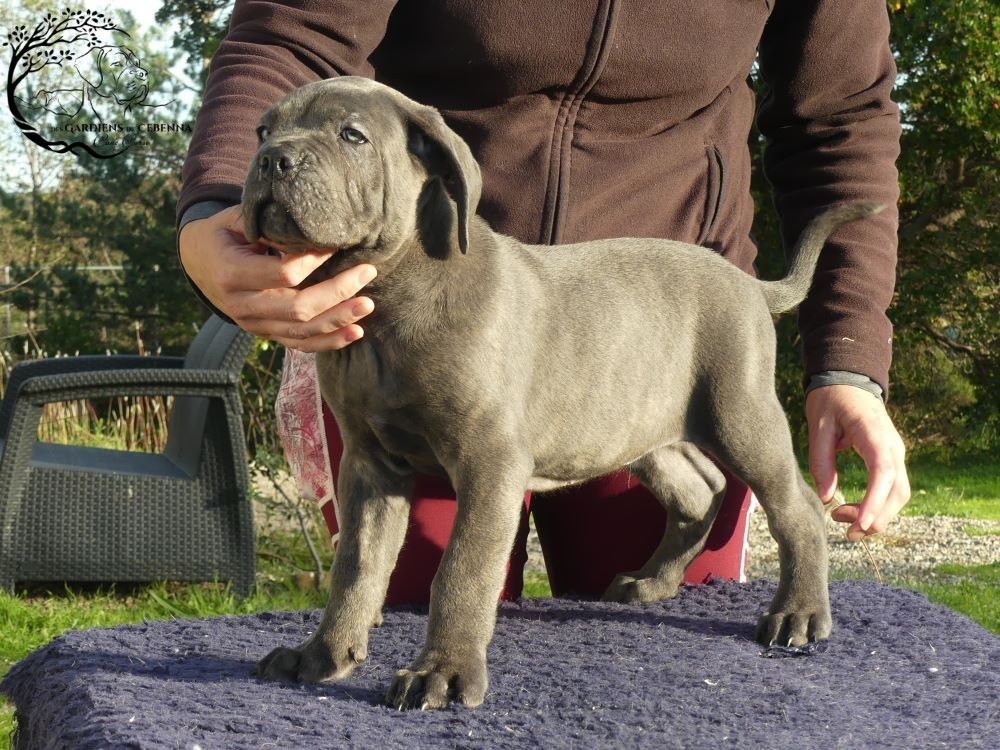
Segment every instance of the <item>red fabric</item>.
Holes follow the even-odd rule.
[[[577,594],[599,596],[619,573],[641,568],[660,543],[668,516],[657,499],[628,472],[622,471],[575,487],[536,498],[532,511],[542,547],[553,595]],[[726,495],[703,550],[688,567],[683,581],[699,585],[713,577],[740,581],[742,570],[742,557],[751,493],[746,486],[727,473],[728,485]]]
[[[667,515],[657,500],[628,473],[624,471],[585,484],[534,498],[527,492],[501,598],[510,601],[522,595],[523,569],[527,560],[528,510],[533,511],[553,594],[601,595],[617,573],[637,569],[647,561],[662,537]],[[450,536],[455,512],[455,496],[448,480],[420,475],[416,479],[407,534],[390,582],[385,604],[428,603],[431,584]],[[727,474],[729,488],[704,549],[686,571],[685,582],[702,583],[712,577],[739,580],[742,572],[742,553],[751,491]],[[323,415],[336,487],[343,444],[336,423],[324,402]],[[322,507],[324,516],[332,536],[339,532],[331,502]]]

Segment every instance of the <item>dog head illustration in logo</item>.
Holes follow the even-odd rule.
[[[43,109],[60,118],[75,120],[82,116],[93,122],[102,122],[122,111],[129,112],[134,105],[141,104],[148,94],[148,75],[133,50],[123,46],[93,47],[63,69],[69,74],[60,81],[60,87],[40,90],[24,104],[29,109]]]
[[[90,87],[91,97],[97,96],[107,99],[112,99],[128,111],[135,105],[144,101],[148,93],[148,75],[146,70],[141,67],[139,59],[133,51],[123,46],[95,48],[91,50],[84,61],[78,61],[76,67],[82,80]]]

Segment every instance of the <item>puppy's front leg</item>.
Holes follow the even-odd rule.
[[[279,647],[270,653],[258,664],[256,674],[267,678],[307,682],[342,679],[348,677],[355,665],[366,659],[369,628],[378,622],[392,571],[406,532],[413,480],[389,473],[376,462],[354,454],[344,453],[338,487],[340,536],[331,572],[331,588],[329,600],[319,627],[309,639],[296,648]]]
[[[497,600],[503,585],[507,563],[516,533],[529,472],[511,470],[510,463],[503,472],[483,471],[456,480],[457,511],[450,540],[432,585],[427,641],[424,649],[410,667],[399,671],[387,691],[385,703],[398,709],[417,707],[422,709],[445,707],[451,698],[471,707],[483,703],[487,686],[486,649],[492,637],[496,616]]]

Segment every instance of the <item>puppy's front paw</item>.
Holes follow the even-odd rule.
[[[363,661],[367,656],[365,640],[360,639],[352,645],[329,645],[327,641],[337,644],[337,639],[318,639],[312,638],[296,648],[279,647],[273,650],[259,662],[254,671],[254,675],[267,679],[300,682],[317,682],[339,680],[347,678],[357,664]]]
[[[386,694],[385,702],[389,706],[401,711],[405,708],[420,708],[421,710],[446,707],[450,700],[458,701],[469,707],[475,707],[483,702],[487,686],[487,672],[485,656],[462,654],[446,654],[430,650],[419,657],[409,668],[398,671]]]
[[[761,645],[802,646],[811,641],[816,641],[828,638],[832,630],[832,619],[829,604],[820,603],[814,606],[798,607],[776,607],[772,604],[771,610],[761,615],[758,621],[756,639]]]

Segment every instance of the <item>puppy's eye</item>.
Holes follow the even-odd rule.
[[[339,134],[342,139],[347,142],[356,145],[361,145],[367,143],[368,139],[359,130],[349,127],[345,127]]]
[[[262,125],[257,128],[256,132],[258,139],[258,141],[262,143],[264,141],[270,136],[270,129],[266,126]]]

